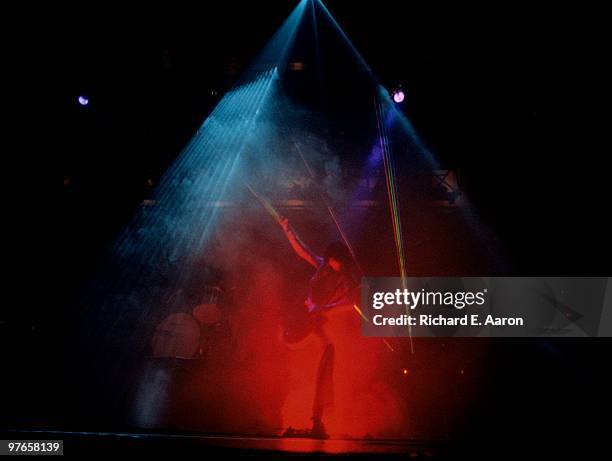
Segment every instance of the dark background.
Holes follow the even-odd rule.
[[[486,222],[492,226],[505,243],[517,273],[532,275],[537,273],[595,275],[605,273],[607,261],[605,225],[599,223],[610,196],[607,185],[607,156],[602,143],[605,114],[603,59],[604,32],[595,10],[523,5],[493,9],[466,5],[454,8],[388,0],[375,3],[329,1],[328,8],[386,87],[402,84],[408,96],[403,108],[443,166],[460,169],[464,188]],[[63,179],[70,178],[74,199],[85,206],[76,209],[88,245],[102,242],[113,229],[119,228],[135,204],[146,194],[146,179],[159,177],[222,96],[292,10],[294,2],[274,1],[261,4],[254,2],[212,3],[199,7],[160,6],[124,7],[35,8],[17,13],[8,30],[8,100],[16,104],[10,119],[20,130],[8,130],[9,139],[17,133],[16,143],[6,150],[9,162],[17,161],[16,168],[7,168],[7,179],[17,198],[26,199],[29,207],[17,209],[40,222],[58,221],[56,213],[37,219],[63,202]],[[92,101],[86,109],[75,103],[78,94],[87,94]],[[352,81],[346,80],[346,91],[350,93]]]
[[[3,151],[8,261],[11,285],[3,311],[3,351],[12,365],[24,357],[44,357],[50,374],[49,355],[61,330],[61,302],[95,264],[96,258],[149,191],[146,181],[162,174],[220,98],[294,7],[294,1],[204,3],[187,7],[173,5],[48,7],[34,5],[27,11],[7,11],[5,73],[8,78],[4,86],[9,116]],[[609,274],[607,210],[609,206],[608,157],[604,136],[608,118],[602,89],[605,35],[600,13],[592,9],[514,4],[498,8],[463,5],[455,7],[384,0],[373,3],[328,0],[328,8],[385,86],[403,85],[408,97],[403,109],[444,166],[460,169],[463,186],[487,223],[497,232],[511,261],[511,275],[599,276]],[[498,343],[501,365],[498,379],[477,420],[505,440],[521,427],[519,437],[588,446],[598,440],[593,422],[600,404],[609,401],[602,370],[610,348],[610,341],[533,341]],[[9,390],[26,397],[44,385],[44,375],[18,380],[3,379]],[[494,406],[506,408],[508,417],[494,419],[498,434],[486,421]],[[89,95],[90,105],[83,109],[75,100],[81,94]],[[34,338],[32,327],[46,332]],[[481,438],[477,422],[472,435]],[[63,184],[70,178],[69,194]]]

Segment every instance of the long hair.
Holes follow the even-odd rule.
[[[350,270],[353,264],[353,259],[349,250],[347,246],[343,242],[339,241],[334,241],[329,244],[326,249],[324,255],[324,262],[327,264],[330,258],[334,258],[336,260],[340,262],[345,270]]]

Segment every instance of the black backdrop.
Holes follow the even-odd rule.
[[[267,40],[291,10],[294,2],[230,2],[184,7],[166,5],[132,8],[104,5],[73,8],[46,5],[7,13],[5,72],[6,108],[9,116],[3,143],[6,258],[9,284],[2,310],[2,357],[11,372],[3,373],[3,426],[45,424],[44,413],[64,411],[62,393],[69,393],[74,383],[47,383],[45,377],[73,364],[66,352],[76,347],[64,333],[62,303],[93,266],[99,254],[147,192],[146,179],[159,177],[217,101],[211,91],[223,92],[237,77],[232,69],[240,70]],[[397,1],[347,2],[329,0],[327,6],[375,72],[389,87],[401,82],[409,94],[404,109],[443,164],[461,169],[464,187],[485,220],[499,234],[512,261],[511,275],[606,275],[610,271],[606,217],[609,206],[608,163],[604,140],[606,113],[602,49],[605,36],[597,11],[515,4],[502,8],[474,6],[430,7]],[[609,400],[604,373],[611,341],[603,340],[553,341],[558,352],[551,358],[540,340],[496,343],[501,363],[498,384],[484,400],[471,436],[481,439],[484,427],[496,439],[508,441],[520,426],[520,436],[587,447],[598,441],[597,409]],[[85,111],[74,102],[81,92],[90,96],[91,104]],[[62,181],[68,176],[78,183],[68,196]],[[503,420],[492,413],[499,406],[508,409]]]

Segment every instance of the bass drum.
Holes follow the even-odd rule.
[[[222,316],[221,311],[216,304],[200,304],[193,309],[192,313],[194,318],[202,325],[214,325],[222,321]]]
[[[156,328],[152,341],[152,349],[154,357],[178,358],[189,359],[196,357],[200,347],[201,328],[199,322],[191,315],[184,313],[176,313],[170,315],[160,322]]]

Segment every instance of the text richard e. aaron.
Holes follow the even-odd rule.
[[[422,326],[523,326],[524,322],[523,317],[497,317],[481,311],[487,300],[487,288],[480,291],[430,291],[423,289],[416,291],[405,289],[396,289],[392,291],[376,291],[371,294],[369,307],[372,313],[371,323],[377,327],[407,326],[411,327]],[[478,310],[470,313],[463,311],[467,307],[473,307]]]

